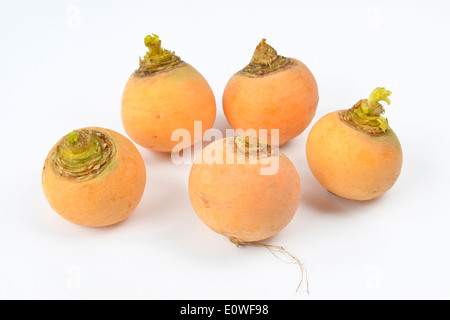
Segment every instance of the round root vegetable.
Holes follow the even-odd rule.
[[[318,102],[318,89],[316,81],[310,70],[301,62],[295,59],[281,56],[270,46],[263,39],[257,47],[250,63],[230,79],[223,94],[223,104],[224,112],[229,123],[235,130],[239,129],[246,130],[253,129],[257,131],[263,129],[268,130],[267,141],[273,145],[283,145],[303,132],[311,122],[315,114]],[[279,141],[272,141],[271,130],[279,130]]]
[[[289,159],[282,153],[259,141],[256,137],[232,137],[216,141],[206,147],[195,161],[190,173],[189,182],[189,193],[192,204],[199,218],[214,231],[229,238],[233,242],[238,245],[270,238],[284,228],[292,219],[297,209],[300,199],[300,181],[297,171]],[[261,174],[263,169],[268,167],[276,168],[269,174]]]
[[[195,161],[191,170],[189,180],[189,193],[192,204],[199,218],[210,228],[214,231],[229,238],[237,247],[242,245],[264,247],[277,257],[284,255],[290,262],[298,265],[301,273],[301,278],[297,287],[297,292],[305,279],[308,285],[308,277],[303,265],[297,258],[282,247],[256,242],[272,237],[284,228],[292,219],[297,209],[300,199],[300,181],[297,171],[291,162],[284,154],[253,137],[244,136],[236,138],[231,137],[213,142],[205,148]],[[306,290],[309,294],[309,284]]]
[[[131,75],[124,89],[122,100],[122,121],[125,129],[130,138],[143,147],[156,151],[165,152],[180,151],[173,148],[179,144],[171,139],[173,131],[177,129],[189,130],[192,145],[203,137],[194,137],[194,121],[202,121],[202,134],[213,126],[216,114],[215,98],[211,89],[204,77],[195,69],[183,61],[172,52],[161,48],[161,40],[155,35],[145,37],[145,44],[149,50],[143,59],[140,59],[140,67]]]
[[[389,96],[391,92],[383,88],[376,88],[367,99],[361,100],[348,110],[343,110],[330,113],[323,117],[314,125],[309,134],[306,146],[307,161],[312,172],[319,182],[329,191],[342,197],[355,200],[369,200],[379,197],[393,186],[400,174],[402,165],[402,151],[400,143],[394,131],[389,127],[387,119],[382,116],[384,108],[378,101],[384,101],[390,104]]]
[[[141,155],[131,141],[115,131],[93,127],[76,130],[62,138],[51,150],[45,161],[42,177],[42,184],[45,195],[52,208],[65,219],[80,225],[92,227],[100,227],[115,224],[127,218],[134,210],[140,201],[144,191],[146,180],[146,171],[144,162]]]

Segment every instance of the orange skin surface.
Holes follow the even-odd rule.
[[[99,128],[86,128],[101,131],[112,137],[116,147],[116,153],[109,165],[98,176],[86,181],[78,181],[62,178],[56,174],[50,161],[56,146],[50,151],[45,162],[42,177],[42,184],[45,196],[53,209],[64,218],[73,223],[90,227],[101,227],[115,224],[127,218],[136,208],[142,197],[146,182],[146,171],[144,162],[139,152],[130,140],[115,131]]]
[[[215,142],[206,147],[198,159],[208,160],[211,148],[215,148],[215,159],[220,158],[227,164],[207,163],[194,163],[190,173],[189,182],[189,193],[192,205],[199,218],[212,230],[231,239],[236,239],[249,242],[262,240],[272,237],[280,231],[291,221],[299,205],[301,189],[299,176],[294,166],[283,153],[279,159],[279,171],[274,175],[260,175],[260,168],[265,165],[259,162],[254,164],[245,164],[231,163],[234,153],[232,148],[227,148],[226,141],[233,138],[227,138]],[[237,157],[245,157],[239,153]]]
[[[355,200],[369,200],[379,197],[393,186],[400,174],[403,160],[401,145],[393,130],[389,128],[385,133],[379,136],[374,136],[356,129],[341,120],[339,115],[341,111],[336,111],[326,115],[313,126],[308,137],[306,147],[307,161],[312,172],[318,181],[329,191],[344,198]]]
[[[291,67],[273,72],[263,76],[250,77],[240,73],[235,74],[228,82],[223,95],[223,104],[224,112],[229,123],[233,128],[246,130],[251,129],[269,129],[267,140],[270,145],[278,145],[271,138],[270,129],[279,129],[279,145],[283,145],[303,132],[311,122],[315,114],[319,98],[316,80],[310,70],[301,62],[291,58],[295,62]]]
[[[151,75],[142,77],[131,75],[125,87],[122,98],[122,121],[127,134],[138,144],[148,149],[161,152],[170,152],[180,142],[171,140],[171,135],[174,130],[182,128],[187,130],[191,133],[192,145],[203,137],[197,137],[194,142],[194,121],[202,121],[202,134],[213,126],[216,114],[215,98],[209,85],[202,75],[190,65],[186,64],[166,71],[162,71]]]

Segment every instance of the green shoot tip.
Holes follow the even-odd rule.
[[[373,90],[368,99],[368,103],[371,104],[369,103],[375,102],[376,103],[380,101],[386,101],[389,106],[391,102],[389,98],[392,92],[388,90],[387,90],[383,87],[379,87],[374,90]]]
[[[70,133],[67,137],[67,141],[69,144],[74,145],[78,143],[79,141],[79,136],[77,131],[74,131]]]
[[[159,36],[155,34],[150,34],[152,35],[147,35],[144,40],[144,43],[146,47],[160,43]]]

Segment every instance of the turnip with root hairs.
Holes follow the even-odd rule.
[[[189,177],[189,195],[194,209],[200,219],[212,230],[226,237],[237,246],[245,245],[265,247],[274,254],[283,253],[300,266],[303,278],[304,270],[300,261],[282,247],[263,244],[259,242],[272,237],[286,227],[296,213],[300,200],[301,189],[299,176],[293,164],[283,153],[261,141],[256,137],[247,137],[231,137],[215,141],[206,147],[194,162]],[[272,174],[260,174],[265,167],[270,167],[274,160],[279,168]]]

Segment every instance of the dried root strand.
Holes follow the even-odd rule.
[[[282,246],[270,245],[262,243],[257,242],[243,241],[235,238],[229,237],[229,240],[238,247],[245,246],[262,247],[266,249],[274,256],[281,261],[285,263],[291,264],[295,264],[299,266],[301,274],[301,278],[296,290],[297,293],[305,280],[306,286],[307,294],[310,294],[309,288],[309,284],[308,275],[306,270],[303,264],[296,256],[289,252]],[[280,255],[285,255],[283,256],[288,257],[289,261],[287,261],[281,258]]]

